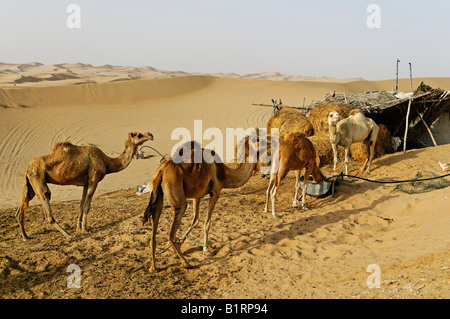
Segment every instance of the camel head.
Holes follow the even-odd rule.
[[[142,133],[134,132],[130,132],[127,137],[126,144],[126,145],[130,145],[139,146],[149,140],[153,140],[153,135],[149,132]]]
[[[328,124],[329,126],[338,124],[337,123],[341,118],[339,113],[337,112],[330,112],[328,116]]]
[[[271,162],[267,157],[270,157],[272,144],[271,146],[272,141],[270,136],[268,136],[263,140],[260,139],[258,130],[256,130],[256,136],[247,136],[239,142],[235,150],[235,167],[240,168],[246,163],[254,163],[256,164],[253,171],[253,174],[257,174],[264,171],[270,170]]]

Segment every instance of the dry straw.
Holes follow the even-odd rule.
[[[329,136],[325,135],[315,135],[307,138],[313,143],[316,152],[319,168],[333,163],[333,153]],[[344,153],[344,148],[340,146],[338,148],[338,158],[343,161]]]
[[[352,105],[348,104],[327,103],[314,108],[311,112],[308,117],[309,122],[312,124],[314,131],[314,135],[328,135],[329,131],[327,119],[330,112],[338,112],[342,119],[348,117],[350,112],[354,108]]]
[[[269,120],[267,125],[268,135],[270,132],[271,128],[279,128],[280,132],[280,141],[288,134],[292,132],[297,132],[305,134],[311,141],[315,148],[317,156],[317,164],[321,167],[333,164],[333,153],[329,136],[329,131],[327,119],[330,112],[338,112],[342,119],[346,118],[352,113],[362,111],[349,104],[339,103],[327,103],[316,107],[307,117],[297,110],[289,107],[285,107],[274,114]],[[391,134],[386,125],[379,124],[379,131],[375,148],[375,158],[388,154],[393,152]],[[366,159],[366,147],[363,142],[352,144],[350,151],[351,158],[358,162],[364,162]],[[338,162],[344,161],[344,148],[338,145]]]
[[[307,136],[312,136],[314,131],[311,123],[309,122],[307,117],[297,110],[289,107],[284,107],[283,109],[276,111],[274,115],[269,119],[267,126],[267,130],[268,134],[271,134],[271,128],[279,128],[279,136],[282,137],[290,133],[296,132],[305,134]]]

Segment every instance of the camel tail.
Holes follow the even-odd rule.
[[[22,234],[22,236],[25,240],[29,238],[26,234],[24,226],[24,217],[26,212],[28,208],[29,201],[35,196],[35,193],[29,180],[27,174],[25,174],[25,181],[23,185],[23,190],[22,201],[18,209],[17,210],[15,215]]]
[[[155,213],[158,206],[158,203],[162,203],[163,197],[163,193],[161,185],[163,173],[163,169],[159,168],[158,169],[153,176],[150,182],[150,188],[151,186],[150,194],[149,203],[144,213],[142,220],[143,225],[145,225]]]
[[[18,209],[17,214],[21,213],[25,214],[26,210],[27,210],[29,201],[35,196],[35,194],[27,175],[25,173],[25,180],[23,186],[23,191],[22,200],[21,204]]]

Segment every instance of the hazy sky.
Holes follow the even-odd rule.
[[[343,0],[339,1],[267,0],[160,0],[156,1],[142,0],[38,0],[0,0],[0,62],[18,63],[39,62],[46,64],[73,62],[135,66],[151,66],[159,69],[209,73],[232,72],[242,74],[275,71],[292,75],[327,76],[340,78],[361,77],[370,80],[394,78],[396,59],[400,59],[400,77],[409,77],[409,62],[413,62],[413,75],[417,77],[449,77],[450,36],[450,0],[418,0]],[[79,28],[70,29],[65,22],[70,14],[66,12],[68,4],[78,4],[81,10]],[[373,12],[366,12],[370,4],[377,4],[381,10],[380,18],[381,28],[369,28],[366,21]]]

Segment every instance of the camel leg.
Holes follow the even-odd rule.
[[[275,207],[276,195],[278,187],[279,186],[274,186],[272,189],[270,194],[271,200],[272,215],[274,219],[277,219],[275,211]]]
[[[157,199],[157,202],[155,210],[152,214],[152,229],[151,248],[152,260],[150,270],[151,273],[156,273],[157,271],[155,264],[156,262],[156,257],[155,253],[156,249],[156,240],[157,230],[159,222],[159,219],[163,209],[163,198],[161,195],[161,197]]]
[[[345,156],[344,160],[346,175],[348,175],[348,171],[349,157],[349,153],[350,147],[345,147]]]
[[[299,207],[298,196],[300,185],[301,185],[300,180],[300,175],[301,171],[300,170],[296,170],[295,173],[296,178],[295,185],[295,193],[293,201],[292,207],[297,208]]]
[[[369,147],[370,151],[369,157],[368,164],[366,172],[369,173],[370,173],[371,164],[374,157],[375,151],[375,142],[371,141],[370,142],[369,141],[370,145]]]
[[[372,141],[368,141],[370,142],[366,143],[366,160],[364,163],[364,164],[360,170],[361,174],[365,169],[366,173],[370,173],[371,162],[372,162],[374,156],[375,150],[375,143]],[[366,168],[367,166],[367,170]]]
[[[334,166],[333,170],[336,170],[338,161],[337,150],[337,145],[335,144],[331,144],[332,146],[333,156],[333,160]]]
[[[274,181],[274,186],[271,192],[270,197],[271,195],[272,211],[272,215],[274,219],[276,219],[275,206],[276,196],[277,190],[281,183],[281,182],[285,177],[289,171],[289,170],[284,162],[281,162],[280,165],[276,178]]]
[[[211,253],[208,248],[208,234],[211,224],[211,218],[213,210],[218,199],[220,195],[220,191],[213,191],[210,198],[207,212],[204,225],[204,242],[203,253],[206,255],[211,255]]]
[[[306,205],[306,194],[307,186],[309,182],[309,177],[312,171],[313,165],[314,164],[310,163],[306,166],[304,177],[304,181],[302,189],[302,203],[301,208],[304,210],[308,210],[307,206]],[[311,160],[310,162],[312,162]]]
[[[181,204],[176,206],[173,206],[174,212],[174,216],[172,224],[169,233],[169,240],[176,253],[181,260],[182,263],[184,268],[190,268],[190,265],[182,254],[177,244],[177,240],[176,235],[178,229],[181,223],[181,220],[183,216],[187,206],[187,202],[185,202]]]
[[[26,179],[26,181],[27,185],[24,185],[24,193],[22,199],[22,203],[21,205],[16,212],[16,218],[18,222],[21,232],[22,236],[25,241],[31,238],[27,236],[27,235],[25,231],[24,224],[24,217],[30,201],[34,198],[35,194],[34,190],[28,182]]]
[[[194,215],[193,220],[191,225],[187,231],[184,235],[180,242],[180,246],[183,244],[186,238],[195,226],[198,224],[199,220],[198,218],[199,214],[200,199],[193,199],[193,205]]]
[[[82,213],[81,232],[83,233],[88,232],[87,221],[87,216],[90,209],[91,202],[94,194],[96,190],[98,183],[90,183],[87,187],[87,189],[84,202],[83,204]],[[83,196],[84,194],[84,189],[83,191]]]
[[[379,127],[377,126],[375,126],[372,131],[370,136],[370,140],[368,144],[369,153],[368,158],[368,166],[366,172],[370,174],[370,170],[371,164],[375,154],[375,148],[377,140],[378,133],[379,131]]]
[[[376,125],[374,125],[370,137],[369,148],[370,146],[370,155],[368,164],[367,173],[370,173],[370,170],[371,164],[375,154],[375,147],[377,142],[377,138],[379,133],[379,127]]]
[[[45,214],[47,221],[51,224],[69,240],[72,236],[67,233],[56,221],[52,215],[51,212],[51,208],[50,203],[51,193],[46,183],[41,183],[38,185],[32,183],[34,191],[35,189],[36,194],[40,200],[45,212]]]
[[[369,147],[370,141],[365,140],[363,143],[365,147],[366,155],[366,160],[364,162],[363,166],[360,168],[359,173],[363,173],[366,168],[369,161],[370,155],[370,145]]]
[[[82,228],[82,222],[84,207],[84,205],[86,198],[88,188],[87,186],[83,186],[83,189],[82,198],[80,202],[80,212],[79,217],[77,223],[77,233],[80,233]]]
[[[276,175],[277,174],[271,174],[269,184],[266,193],[266,205],[265,203],[264,213],[267,213],[268,211],[268,205],[271,193],[274,186],[274,179]]]

